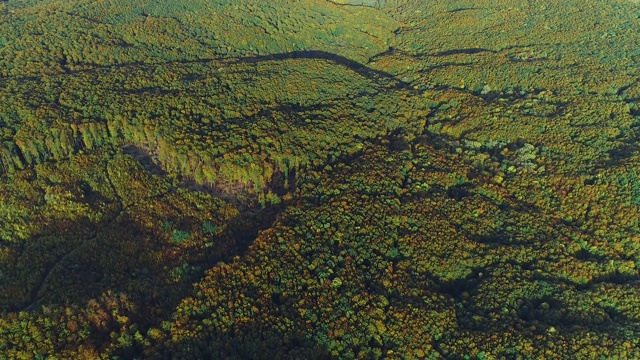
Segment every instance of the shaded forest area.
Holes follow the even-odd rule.
[[[535,1],[359,2],[346,6],[327,1],[158,2],[153,4],[109,1],[101,3],[32,1],[0,2],[0,230],[0,359],[190,359],[213,358],[365,359],[392,358],[441,359],[640,358],[640,175],[638,139],[637,31],[640,25],[630,1],[558,2]]]

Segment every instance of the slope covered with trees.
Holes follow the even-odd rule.
[[[399,1],[340,3],[316,0],[258,2],[249,0],[178,3],[0,1],[0,324],[0,359],[375,358],[531,359],[544,358],[640,358],[640,165],[637,66],[637,5],[629,1],[597,1],[577,9],[575,2]]]

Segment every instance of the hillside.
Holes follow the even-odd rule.
[[[314,0],[154,2],[0,1],[0,351],[0,359],[334,359],[439,359],[640,358],[640,86],[638,80],[640,9],[634,1],[336,1]]]

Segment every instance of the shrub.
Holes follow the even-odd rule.
[[[202,230],[204,234],[209,235],[213,235],[217,233],[220,229],[221,228],[214,223],[209,221],[206,221],[202,223]]]
[[[172,241],[175,243],[180,243],[184,241],[189,239],[190,235],[191,234],[187,231],[181,230],[174,230],[174,232],[172,234]]]

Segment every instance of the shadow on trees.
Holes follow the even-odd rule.
[[[124,295],[132,304],[126,314],[143,331],[168,319],[179,302],[192,291],[192,284],[199,281],[206,271],[221,261],[227,261],[244,252],[262,229],[271,225],[277,214],[268,208],[249,213],[242,213],[228,222],[227,230],[208,239],[200,239],[178,243],[171,241],[163,231],[146,218],[151,215],[133,207],[119,211],[105,224],[99,226],[82,217],[76,221],[64,220],[42,228],[39,236],[25,241],[31,248],[31,255],[35,260],[25,266],[24,273],[14,279],[18,283],[26,283],[28,295],[5,310],[10,312],[27,310],[39,312],[42,306],[50,307],[76,307],[82,309],[93,299],[99,299],[107,293]],[[51,253],[55,256],[38,256],[37,252]],[[211,242],[214,246],[205,246],[205,241]],[[36,280],[33,275],[39,270],[39,275]],[[54,245],[51,239],[57,239]]]
[[[295,328],[284,332],[275,325],[254,317],[247,323],[231,328],[228,332],[222,333],[205,329],[200,339],[187,339],[180,342],[162,346],[155,349],[151,359],[236,359],[294,359],[325,360],[334,359],[327,350],[300,330]]]
[[[326,60],[343,67],[348,68],[364,77],[384,83],[393,87],[413,90],[408,83],[400,80],[390,73],[373,69],[364,64],[337,54],[318,50],[302,50],[283,53],[238,58],[222,57],[217,57],[204,59],[190,60],[174,60],[151,63],[134,62],[109,65],[95,65],[89,68],[84,68],[80,70],[72,70],[63,75],[68,75],[84,73],[90,73],[101,70],[105,70],[138,67],[153,69],[163,65],[178,64],[182,65],[193,64],[206,64],[216,61],[220,62],[243,63],[256,64],[268,61],[276,61],[294,59],[315,59]],[[39,82],[41,77],[35,76],[26,76],[22,77],[15,77],[21,80]],[[197,75],[188,76],[183,80],[197,79]],[[1,85],[5,81],[0,81]]]

